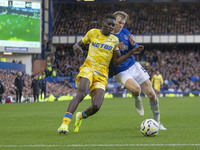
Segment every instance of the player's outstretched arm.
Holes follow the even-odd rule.
[[[140,47],[136,46],[139,48],[135,49],[136,47],[133,48],[132,51],[134,51],[133,54],[134,55],[139,53],[144,50],[144,46],[140,45],[138,46]],[[129,34],[129,41],[133,47],[134,46],[135,46],[135,39],[133,35],[131,34]]]
[[[116,66],[122,63],[126,60],[132,55],[139,53],[144,49],[144,46],[140,45],[136,47],[132,50],[125,54],[126,55],[121,56],[120,51],[114,52],[113,57],[113,64]]]
[[[78,42],[73,45],[73,50],[76,56],[82,56],[83,54],[83,49],[82,49],[84,45],[81,41]]]
[[[124,43],[122,42],[120,42],[118,46],[120,51],[124,49],[125,47]]]
[[[135,55],[143,51],[144,50],[144,46],[142,45],[138,45],[140,46],[135,47],[131,50],[133,55]]]
[[[130,35],[129,33],[129,40],[131,44],[131,45],[135,46],[135,39],[133,35],[132,34]]]

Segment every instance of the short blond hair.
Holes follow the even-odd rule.
[[[116,16],[114,17],[121,16],[123,19],[128,20],[128,14],[123,11],[117,11],[112,15]]]

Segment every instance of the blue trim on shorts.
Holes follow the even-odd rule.
[[[96,71],[95,70],[96,73],[103,76],[107,78],[106,76]]]

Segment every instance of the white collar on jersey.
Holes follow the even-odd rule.
[[[111,34],[117,35],[121,32],[116,33],[111,32]]]

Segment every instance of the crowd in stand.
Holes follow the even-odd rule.
[[[74,54],[72,50],[72,46],[71,45],[65,46],[61,45],[59,46],[58,46],[56,51],[50,58],[48,63],[52,65],[51,66],[52,70],[56,70],[56,76],[62,77],[66,77],[66,76],[71,78],[75,78],[79,71],[79,68],[83,63],[87,55],[87,51],[84,51],[84,53],[82,57],[74,57]],[[48,67],[46,71],[45,71],[47,76],[53,76],[52,72],[50,71],[48,71]]]
[[[136,56],[136,60],[138,60],[143,63],[144,68],[145,68],[151,77],[153,76],[158,69],[162,75],[164,80],[164,84],[163,85],[162,90],[176,89],[179,91],[200,91],[200,51],[196,49],[197,50],[191,49],[187,49],[180,47],[175,47],[171,50],[167,48],[163,50],[156,49],[143,51],[145,52],[141,56],[143,57]]]
[[[151,78],[158,69],[162,75],[164,80],[164,84],[162,85],[161,90],[165,90],[186,91],[200,91],[200,51],[196,48],[194,46],[190,48],[181,46],[176,46],[160,48],[152,48],[147,46],[145,50],[139,55],[135,56],[136,60],[140,62],[147,71]],[[87,55],[87,51],[84,51],[83,57],[78,57],[74,56],[71,46],[59,46],[51,63],[53,67],[57,70],[57,76],[61,76],[63,77],[67,76],[74,79],[78,73],[78,70],[84,61]],[[75,89],[71,85],[69,80],[61,80],[57,82],[47,82],[47,97],[51,94],[57,97],[64,95],[70,94],[71,95],[75,94]],[[5,88],[4,98],[10,96],[15,98],[16,94],[16,88],[14,83],[17,75],[17,70],[10,70],[0,70],[0,78]],[[31,84],[34,76],[23,73],[24,83],[25,81],[25,86],[23,89],[23,97],[33,97],[33,92],[31,88]],[[120,90],[120,87],[114,87],[113,90],[114,91]],[[112,83],[116,83],[116,80],[111,79]]]
[[[53,30],[53,35],[84,35],[89,30],[93,28],[101,28],[101,21],[104,15],[110,13],[120,10],[125,11],[129,16],[129,20],[125,26],[133,34],[200,34],[200,17],[199,19],[200,11],[200,3],[112,3],[114,4],[108,3],[105,4],[101,3],[81,3],[79,4],[57,4],[57,10],[59,10]],[[145,51],[140,56],[136,56],[136,59],[142,63],[143,67],[147,70],[151,77],[158,69],[164,77],[164,83],[162,87],[162,90],[176,89],[180,91],[189,91],[191,90],[196,91],[200,90],[200,83],[199,58],[200,56],[198,51],[190,48],[187,49],[175,47],[168,49],[157,49],[153,48]],[[75,78],[78,72],[79,67],[83,62],[87,55],[87,52],[84,53],[83,57],[79,58],[75,57],[72,52],[72,46],[59,46],[56,51],[54,61],[52,61],[53,66],[56,68],[58,76],[68,76]]]
[[[7,70],[0,70],[0,79],[5,88],[4,98],[6,98],[9,96],[11,96],[14,100],[16,95],[15,79],[17,76],[17,70],[11,70],[5,69]],[[51,93],[52,94],[56,97],[58,97],[62,95],[68,95],[68,94],[72,95],[76,92],[75,91],[72,87],[67,86],[64,84],[62,84],[54,82],[47,82],[46,96],[48,97]],[[31,84],[34,76],[28,75],[30,74],[23,73],[23,76],[25,85],[23,89],[23,96],[24,98],[33,97],[33,91],[31,88]]]
[[[147,47],[144,52],[136,56],[136,60],[140,62],[147,71],[151,78],[155,74],[158,69],[163,76],[164,82],[162,89],[163,90],[176,89],[180,91],[200,91],[200,53],[196,48],[186,48],[179,46],[170,46],[172,47],[158,48],[159,49]],[[72,47],[68,46],[59,46],[56,51],[55,56],[54,62],[51,63],[55,66],[59,76],[69,76],[75,78],[78,72],[79,67],[84,61],[87,55],[87,51],[84,51],[83,57],[79,58],[74,56],[72,49]]]
[[[79,71],[80,64],[81,65],[82,65],[87,55],[87,52],[85,51],[82,57],[71,57],[75,55],[74,54],[72,50],[71,51],[72,47],[70,46],[68,46],[64,47],[62,46],[56,51],[55,56],[55,62],[57,69],[58,75],[61,76],[70,76],[74,78],[75,78]]]
[[[112,13],[119,10],[125,11],[129,16],[129,20],[125,27],[129,29],[132,34],[191,34],[189,33],[196,34],[200,34],[200,3],[120,3],[116,3],[112,4],[108,3],[106,4],[98,3],[92,4],[82,3],[80,4],[60,4],[60,8],[57,13],[58,13],[55,24],[53,30],[53,35],[70,35],[77,34],[84,35],[89,29],[94,28],[101,28],[101,22],[100,22],[105,14]]]

